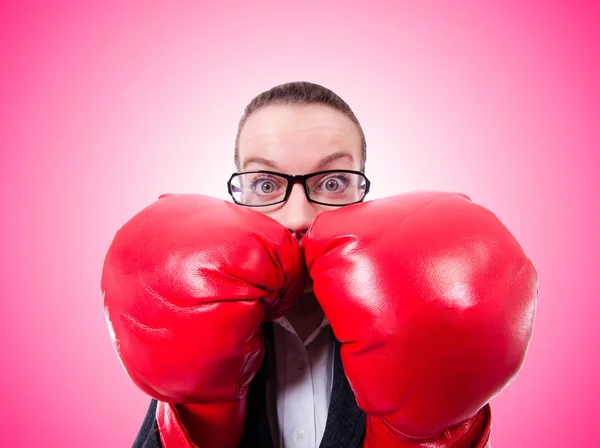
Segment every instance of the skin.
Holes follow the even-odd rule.
[[[239,143],[240,171],[260,169],[299,175],[324,170],[346,169],[359,170],[361,159],[361,136],[355,124],[340,112],[327,106],[310,104],[312,105],[281,105],[265,107],[253,113],[247,120],[241,131]],[[322,212],[337,208],[312,203],[307,200],[302,184],[295,184],[287,202],[273,206],[255,208],[256,211],[266,214],[288,228],[299,242],[316,217]],[[301,297],[297,305],[287,313],[286,317],[304,342],[320,324],[324,314],[313,293],[309,291]]]

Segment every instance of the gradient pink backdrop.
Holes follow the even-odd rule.
[[[494,211],[515,234],[540,271],[539,304],[534,336],[525,366],[517,380],[493,401],[493,448],[590,446],[594,444],[598,393],[599,292],[600,42],[599,2],[533,2],[529,4],[477,2],[230,2],[213,3],[73,2],[20,2],[18,7],[0,6],[0,197],[2,216],[0,224],[1,446],[130,447],[145,413],[148,399],[131,384],[115,356],[104,320],[99,285],[103,257],[117,228],[128,218],[163,192],[198,192],[226,198],[225,180],[233,169],[232,152],[236,123],[248,99],[269,86],[291,80],[308,80],[330,86],[351,104],[364,126],[369,144],[367,172],[374,182],[372,198],[414,189],[459,190]]]

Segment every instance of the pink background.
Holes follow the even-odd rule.
[[[116,229],[134,213],[164,192],[198,192],[226,198],[225,180],[233,170],[232,151],[237,120],[250,97],[273,85],[292,80],[309,80],[329,86],[350,103],[364,126],[369,146],[367,172],[373,182],[372,198],[418,189],[460,190],[494,211],[515,234],[540,271],[539,305],[533,341],[522,374],[493,403],[493,447],[545,447],[592,446],[598,420],[599,263],[600,71],[600,10],[598,2],[498,2],[494,7],[485,2],[278,2],[159,3],[75,2],[20,3],[18,9],[0,6],[0,200],[2,217],[0,221],[1,446],[130,447],[140,425],[149,400],[126,377],[111,346],[103,314],[99,283],[103,258]]]

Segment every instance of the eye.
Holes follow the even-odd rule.
[[[274,193],[278,191],[281,187],[277,181],[269,178],[257,178],[252,181],[251,187],[253,192],[258,195],[269,195]]]
[[[334,178],[329,178],[331,179],[327,179],[324,185],[326,190],[330,191],[334,191],[338,189],[340,185],[339,184],[338,180]]]
[[[324,190],[331,193],[337,192],[341,192],[347,188],[349,183],[349,179],[342,174],[337,174],[327,178],[322,181],[320,185],[320,189]]]

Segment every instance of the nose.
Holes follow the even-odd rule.
[[[303,186],[299,184],[295,184],[292,188],[289,198],[282,208],[279,221],[282,225],[286,226],[297,240],[300,241],[318,214],[315,205],[308,201]]]

